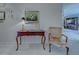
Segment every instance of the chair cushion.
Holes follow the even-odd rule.
[[[51,41],[52,41],[59,44],[61,41],[60,42],[60,37],[51,37]]]

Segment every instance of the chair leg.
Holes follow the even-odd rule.
[[[51,52],[51,44],[49,42],[49,52]]]
[[[45,49],[45,43],[46,37],[44,35],[43,46],[44,51]]]
[[[69,52],[69,47],[66,47],[66,53],[68,56]]]

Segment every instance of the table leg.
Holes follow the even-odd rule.
[[[44,35],[43,46],[44,51],[45,49],[45,43],[46,37]]]
[[[41,44],[43,44],[43,35],[41,39]]]
[[[17,48],[16,51],[18,50],[19,46],[18,41],[18,37],[16,37]]]
[[[21,35],[20,37],[20,46],[21,44]]]

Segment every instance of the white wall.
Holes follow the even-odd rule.
[[[4,10],[6,13],[6,18],[4,22],[5,23],[0,23],[0,42],[9,42],[7,43],[11,42],[15,42],[16,34],[16,33],[19,29],[20,31],[21,25],[18,24],[21,22],[22,15],[23,17],[24,15],[25,7],[27,12],[29,10],[36,11],[40,11],[40,21],[39,19],[41,27],[41,28],[45,30],[49,29],[48,28],[48,27],[53,26],[60,26],[58,27],[62,26],[62,8],[61,4],[54,4],[56,3],[52,4],[35,4],[31,3],[33,4],[29,3],[31,4],[27,3],[28,4],[6,4],[6,6],[0,8],[0,10]],[[11,15],[11,11],[12,9],[12,13]]]

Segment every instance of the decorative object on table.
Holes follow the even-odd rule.
[[[0,11],[0,23],[3,23],[5,19],[5,11]]]
[[[24,17],[20,18],[22,19],[22,31],[24,31],[24,30],[25,18]]]
[[[29,22],[35,22],[39,21],[39,11],[25,11],[25,20]]]
[[[49,44],[49,52],[51,52],[51,46],[52,44],[58,47],[65,48],[66,49],[66,53],[68,56],[69,52],[69,48],[67,44],[68,42],[68,37],[66,35],[62,34],[62,28],[60,27],[49,27],[48,39],[49,41],[48,40]],[[62,38],[63,37],[65,38]]]
[[[40,27],[40,23],[36,21],[37,22],[30,22],[26,21],[25,17],[20,18],[22,19],[22,31],[26,31],[31,30],[37,31],[41,30]]]

